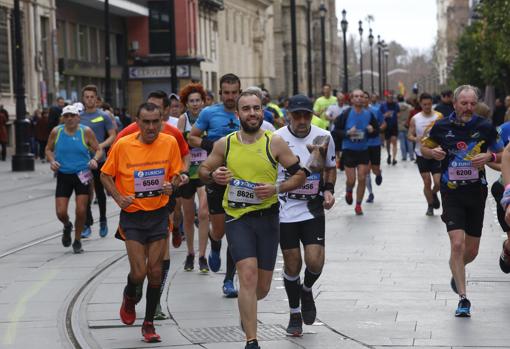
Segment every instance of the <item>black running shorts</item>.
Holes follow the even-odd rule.
[[[325,242],[325,216],[320,216],[312,219],[298,222],[284,223],[280,223],[280,246],[282,250],[300,248],[300,241],[304,246],[314,244],[324,246]]]
[[[224,209],[222,205],[224,193],[227,187],[220,185],[213,182],[214,183],[207,184],[206,187],[207,197],[209,209],[209,214],[223,214],[225,213]]]
[[[474,186],[450,190],[442,190],[441,195],[443,208],[443,212],[441,218],[445,224],[448,232],[454,230],[464,230],[467,235],[474,237],[481,237],[482,232],[485,206],[488,191],[486,186]]]
[[[369,161],[371,165],[378,166],[381,164],[381,146],[379,145],[375,146],[370,146],[368,147]]]
[[[203,186],[205,186],[204,185],[200,179],[190,179],[188,183],[180,187],[179,186],[180,196],[181,197],[185,199],[189,199],[192,198],[195,193],[196,193],[197,189]]]
[[[354,168],[358,166],[359,165],[368,165],[369,161],[369,154],[368,150],[357,151],[348,149],[344,149],[342,153],[342,160],[345,167]]]
[[[56,192],[55,197],[63,197],[70,198],[74,190],[75,195],[90,195],[89,187],[90,183],[86,185],[81,182],[77,174],[66,174],[59,172],[57,172],[56,188]]]
[[[150,211],[144,211],[128,212],[121,210],[119,222],[119,225],[123,232],[126,240],[134,240],[144,244],[164,239],[168,236],[169,213],[167,205],[156,210]]]
[[[420,173],[428,173],[437,174],[441,173],[441,162],[433,159],[428,159],[417,155],[416,160],[417,165]]]
[[[497,182],[494,182],[491,188],[491,192],[496,202],[497,211],[497,215],[498,221],[501,227],[504,232],[509,232],[510,230],[510,226],[506,223],[505,218],[505,211],[501,205],[500,202],[503,196],[504,191],[504,187],[499,181],[495,181]]]
[[[257,259],[258,268],[269,271],[273,271],[275,266],[279,239],[279,215],[277,211],[272,210],[267,214],[256,215],[256,213],[251,213],[243,216],[238,219],[235,219],[227,215],[225,222],[225,231],[230,251],[234,262],[253,257]]]
[[[384,132],[385,139],[388,140],[392,138],[390,137],[398,137],[398,125],[396,124],[394,125],[386,128]]]

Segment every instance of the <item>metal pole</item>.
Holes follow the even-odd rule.
[[[292,62],[292,67],[293,89],[293,94],[295,95],[299,93],[298,80],[298,73],[297,50],[297,35],[296,30],[297,32],[296,25],[296,5],[295,0],[290,0],[291,24],[291,40]]]
[[[34,155],[30,153],[30,144],[28,140],[28,136],[29,122],[26,118],[25,89],[24,84],[23,41],[21,26],[21,16],[19,0],[14,0],[14,33],[15,67],[15,86],[16,108],[15,133],[15,154],[12,158],[12,171],[34,171]]]
[[[308,4],[307,11],[307,67],[308,73],[307,71],[308,77],[308,96],[311,97],[313,96],[313,89],[312,64],[311,31],[311,0],[308,0],[307,3]]]
[[[347,49],[346,34],[348,23],[346,19],[346,13],[345,8],[342,12],[343,17],[341,22],[341,26],[343,34],[343,50],[344,72],[344,79],[343,90],[344,94],[349,92],[348,79],[348,72],[347,53]]]
[[[105,92],[104,99],[105,97],[105,102],[111,104],[111,64],[110,41],[110,32],[109,9],[109,0],[105,0],[104,7],[104,18],[105,48]]]
[[[386,48],[385,53],[385,62],[386,80],[386,90],[389,90],[389,77],[388,62],[389,58],[388,60],[389,53]]]
[[[370,54],[370,58],[371,76],[371,93],[374,94],[374,76],[373,57],[373,37],[372,30],[370,27],[369,32],[369,36]]]
[[[174,0],[168,0],[169,8],[169,20],[170,42],[170,61],[171,83],[171,90],[174,94],[178,92],[178,83],[176,69],[176,36],[175,17],[175,13]]]
[[[363,31],[362,26],[362,22],[360,19],[359,24],[359,29],[360,39],[359,43],[360,49],[360,85],[359,85],[361,90],[363,90],[363,61],[362,42],[362,37]]]
[[[381,46],[382,44],[380,40],[380,36],[378,35],[377,47],[378,53],[378,74],[379,72],[378,81],[378,85],[379,97],[383,97],[382,94],[383,87],[382,86],[382,73],[381,54]]]
[[[324,86],[326,83],[326,61],[325,34],[325,12],[326,12],[325,8],[323,4],[321,4],[320,8],[321,16],[320,20],[321,32],[321,54],[322,76],[322,85]]]

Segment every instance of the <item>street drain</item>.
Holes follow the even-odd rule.
[[[225,327],[192,328],[190,329],[179,329],[180,333],[194,344],[230,342],[243,342],[245,339],[245,335],[239,326],[227,326]],[[285,331],[280,325],[258,325],[257,332],[257,339],[263,341],[279,340],[285,337]]]

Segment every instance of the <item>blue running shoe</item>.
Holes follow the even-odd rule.
[[[383,180],[382,175],[377,175],[375,179],[375,181],[378,186],[381,185],[381,184]]]
[[[208,263],[211,271],[212,270],[214,272],[218,272],[221,266],[220,250],[214,251],[216,250],[211,249],[208,258]]]
[[[366,201],[368,203],[373,203],[374,201],[374,194],[372,193],[370,193]]]
[[[89,238],[91,234],[91,227],[87,225],[85,225],[83,230],[81,234],[81,238]]]
[[[238,292],[235,288],[232,280],[226,280],[224,282],[222,290],[223,290],[223,294],[224,294],[226,298],[237,298],[238,294]]]
[[[99,236],[103,238],[106,237],[108,233],[108,229],[107,222],[105,221],[101,221],[100,224]]]
[[[469,300],[466,298],[461,298],[458,304],[458,308],[456,309],[455,316],[458,317],[469,317],[471,316],[470,311],[471,304]]]

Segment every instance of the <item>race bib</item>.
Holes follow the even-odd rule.
[[[162,191],[162,187],[164,182],[165,171],[161,168],[162,169],[156,169],[136,171],[134,173],[135,197],[138,198],[152,197],[161,195]]]
[[[194,165],[199,165],[204,161],[207,159],[207,151],[201,148],[192,148],[190,153],[191,159],[191,164]]]
[[[479,172],[477,168],[472,166],[472,161],[452,161],[448,169],[448,175],[450,180],[454,181],[479,180]]]
[[[228,206],[235,208],[239,208],[262,203],[262,200],[256,197],[254,190],[257,184],[239,179],[232,179],[229,184],[228,193]]]
[[[320,173],[314,173],[308,176],[304,185],[288,193],[288,197],[292,199],[303,200],[307,200],[315,198],[319,193],[320,177]]]
[[[93,178],[93,175],[90,169],[85,169],[87,170],[83,170],[77,173],[78,177],[79,178],[81,183],[85,185],[88,185]]]
[[[350,136],[351,140],[354,141],[360,141],[364,139],[365,137],[365,132],[362,130],[356,130],[355,133]]]

